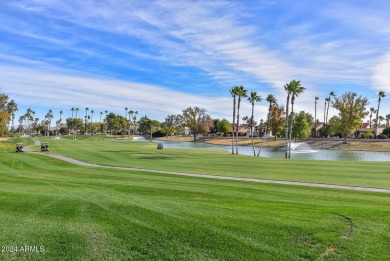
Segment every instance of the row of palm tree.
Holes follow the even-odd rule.
[[[238,154],[238,132],[240,117],[240,106],[242,98],[248,98],[248,101],[252,104],[252,112],[250,120],[250,124],[252,141],[252,145],[254,156],[256,155],[253,136],[254,110],[254,106],[256,102],[259,102],[263,99],[255,92],[251,92],[249,98],[247,95],[247,90],[242,86],[235,86],[229,90],[233,98],[233,110],[232,145],[232,154]],[[286,112],[287,117],[285,129],[286,131],[286,150],[285,157],[290,159],[291,147],[291,141],[292,131],[292,127],[294,123],[294,107],[295,99],[306,89],[301,85],[300,81],[293,80],[284,86],[287,93]],[[265,100],[269,103],[268,115],[267,116],[266,135],[268,134],[270,121],[270,117],[272,105],[277,104],[277,100],[275,96],[270,93]],[[291,112],[289,115],[289,107],[291,103]],[[236,148],[234,152],[234,147]]]
[[[233,116],[232,137],[232,154],[239,154],[238,153],[238,138],[239,128],[240,112],[240,108],[241,98],[246,98],[247,96],[247,90],[242,86],[234,86],[233,88],[229,90],[233,98]],[[236,152],[234,153],[234,143],[236,143],[235,148],[236,146]],[[236,98],[238,98],[237,101],[237,107],[236,104]],[[237,124],[235,124],[236,122],[236,118],[237,120]],[[235,141],[235,137],[236,135],[236,139]]]
[[[125,109],[125,117],[126,119],[128,115],[129,129],[129,131],[128,132],[130,136],[131,130],[133,135],[134,133],[135,135],[136,128],[136,124],[138,111],[129,110],[126,106]],[[133,129],[132,131],[131,129],[133,125]]]

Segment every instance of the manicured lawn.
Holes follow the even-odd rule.
[[[141,142],[97,141],[89,140],[48,140],[50,145],[51,153],[63,155],[84,161],[103,165],[122,166],[161,170],[182,171],[186,172],[232,176],[309,182],[384,188],[390,189],[390,162],[361,162],[300,160],[292,159],[288,160],[253,157],[242,155],[232,155],[226,152],[220,151],[179,149],[170,149],[156,150],[156,143]]]
[[[217,180],[94,168],[79,167],[43,156],[10,152],[0,152],[0,241],[2,246],[44,246],[44,253],[1,253],[2,260],[180,260],[390,260],[390,197],[385,194],[311,188]],[[131,160],[140,157],[153,161],[150,157],[158,157],[155,147],[132,147],[128,144],[123,144],[124,156],[114,163],[123,163],[126,156]],[[68,153],[62,141],[49,143],[54,151],[61,149]],[[102,160],[109,155],[122,153],[94,153],[92,158]],[[181,154],[177,151],[163,150],[160,157]],[[190,162],[203,154],[192,153],[184,156]],[[100,149],[109,150],[110,146],[95,145]],[[206,154],[205,161],[211,162],[211,154]],[[230,159],[249,159],[250,157],[230,157]],[[159,168],[164,160],[157,159]],[[260,160],[259,168],[264,164],[265,160]],[[78,158],[82,152],[74,151]],[[93,149],[88,144],[87,152]],[[146,151],[139,156],[142,148]],[[222,154],[214,157],[226,157]]]

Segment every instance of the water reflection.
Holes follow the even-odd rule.
[[[353,161],[390,161],[390,152],[378,152],[356,151],[328,150],[322,149],[314,149],[316,150],[311,150],[291,151],[291,158],[301,159],[318,160],[330,160]],[[166,148],[206,149],[215,150],[221,150],[231,152],[231,146],[215,145],[204,143],[182,142],[172,141],[168,141],[154,140],[152,142],[163,143],[165,149]],[[284,148],[262,148],[260,156],[270,158],[284,158]],[[253,151],[252,147],[240,146],[239,149],[239,153],[241,154],[253,156]],[[143,139],[139,139],[136,141],[148,141]],[[256,148],[256,153],[258,152],[258,148]]]

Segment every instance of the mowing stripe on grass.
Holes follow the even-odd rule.
[[[71,163],[79,166],[104,168],[125,170],[136,171],[148,172],[153,173],[168,174],[195,177],[215,179],[230,180],[252,182],[274,184],[276,184],[302,186],[337,189],[348,190],[363,191],[367,192],[390,193],[390,189],[372,188],[368,187],[354,186],[338,185],[315,183],[291,181],[275,180],[252,178],[246,178],[226,176],[217,175],[199,174],[190,173],[184,172],[178,172],[146,169],[126,167],[108,166],[101,165],[88,163],[67,157],[53,154],[42,153],[36,152],[29,152],[27,153],[42,155],[50,157]]]

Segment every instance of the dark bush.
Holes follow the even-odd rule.
[[[379,134],[377,137],[377,139],[387,139],[387,136],[384,134]]]
[[[382,133],[383,134],[387,136],[388,137],[390,137],[390,127],[388,127],[384,129]]]

